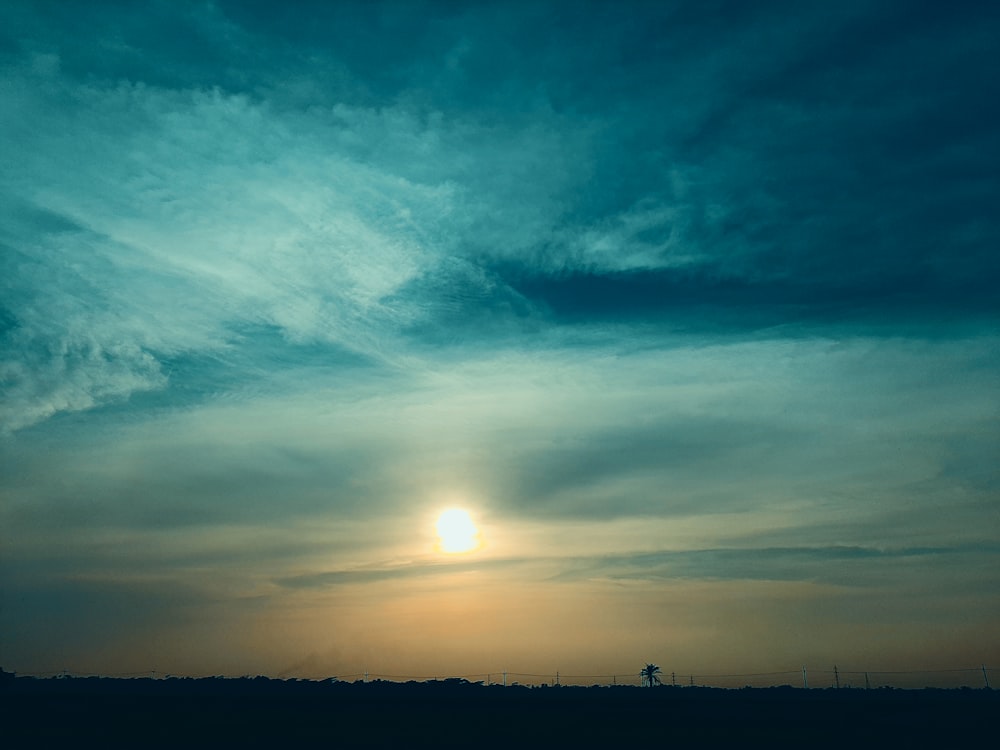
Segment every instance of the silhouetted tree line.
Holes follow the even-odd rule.
[[[0,670],[0,703],[4,710],[4,747],[97,743],[101,747],[234,745],[293,746],[315,743],[394,748],[432,743],[436,748],[538,746],[551,743],[620,746],[648,741],[648,726],[669,727],[670,741],[700,747],[729,747],[764,742],[772,746],[845,747],[861,739],[861,746],[940,743],[942,747],[969,746],[979,734],[994,732],[1000,711],[1000,692],[987,689],[804,689],[791,686],[733,689],[652,684],[652,690],[634,686],[501,686],[458,678],[410,682],[279,679],[265,677],[195,678],[21,677]]]

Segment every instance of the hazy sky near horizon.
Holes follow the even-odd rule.
[[[1000,304],[1000,4],[966,2],[248,2],[222,0],[76,3],[5,0],[0,12],[0,663],[6,670],[323,676],[363,672],[427,675],[514,671],[612,675],[652,662],[681,673],[827,668],[948,668],[1000,663]],[[446,506],[466,508],[481,529],[482,549],[454,556],[436,550],[434,520]]]

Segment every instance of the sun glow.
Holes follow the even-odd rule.
[[[444,510],[440,515],[436,523],[436,528],[438,536],[437,548],[441,551],[447,553],[460,553],[474,551],[481,546],[480,533],[467,511],[456,508]]]

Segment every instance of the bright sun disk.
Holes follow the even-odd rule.
[[[471,551],[477,549],[480,545],[480,536],[477,528],[467,512],[456,508],[443,511],[436,522],[436,528],[438,536],[438,548],[442,551],[448,553],[458,553]]]

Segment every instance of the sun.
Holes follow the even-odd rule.
[[[436,529],[438,537],[437,548],[441,551],[447,553],[460,553],[473,551],[481,547],[481,539],[479,531],[466,510],[451,508],[442,512],[436,521]]]

